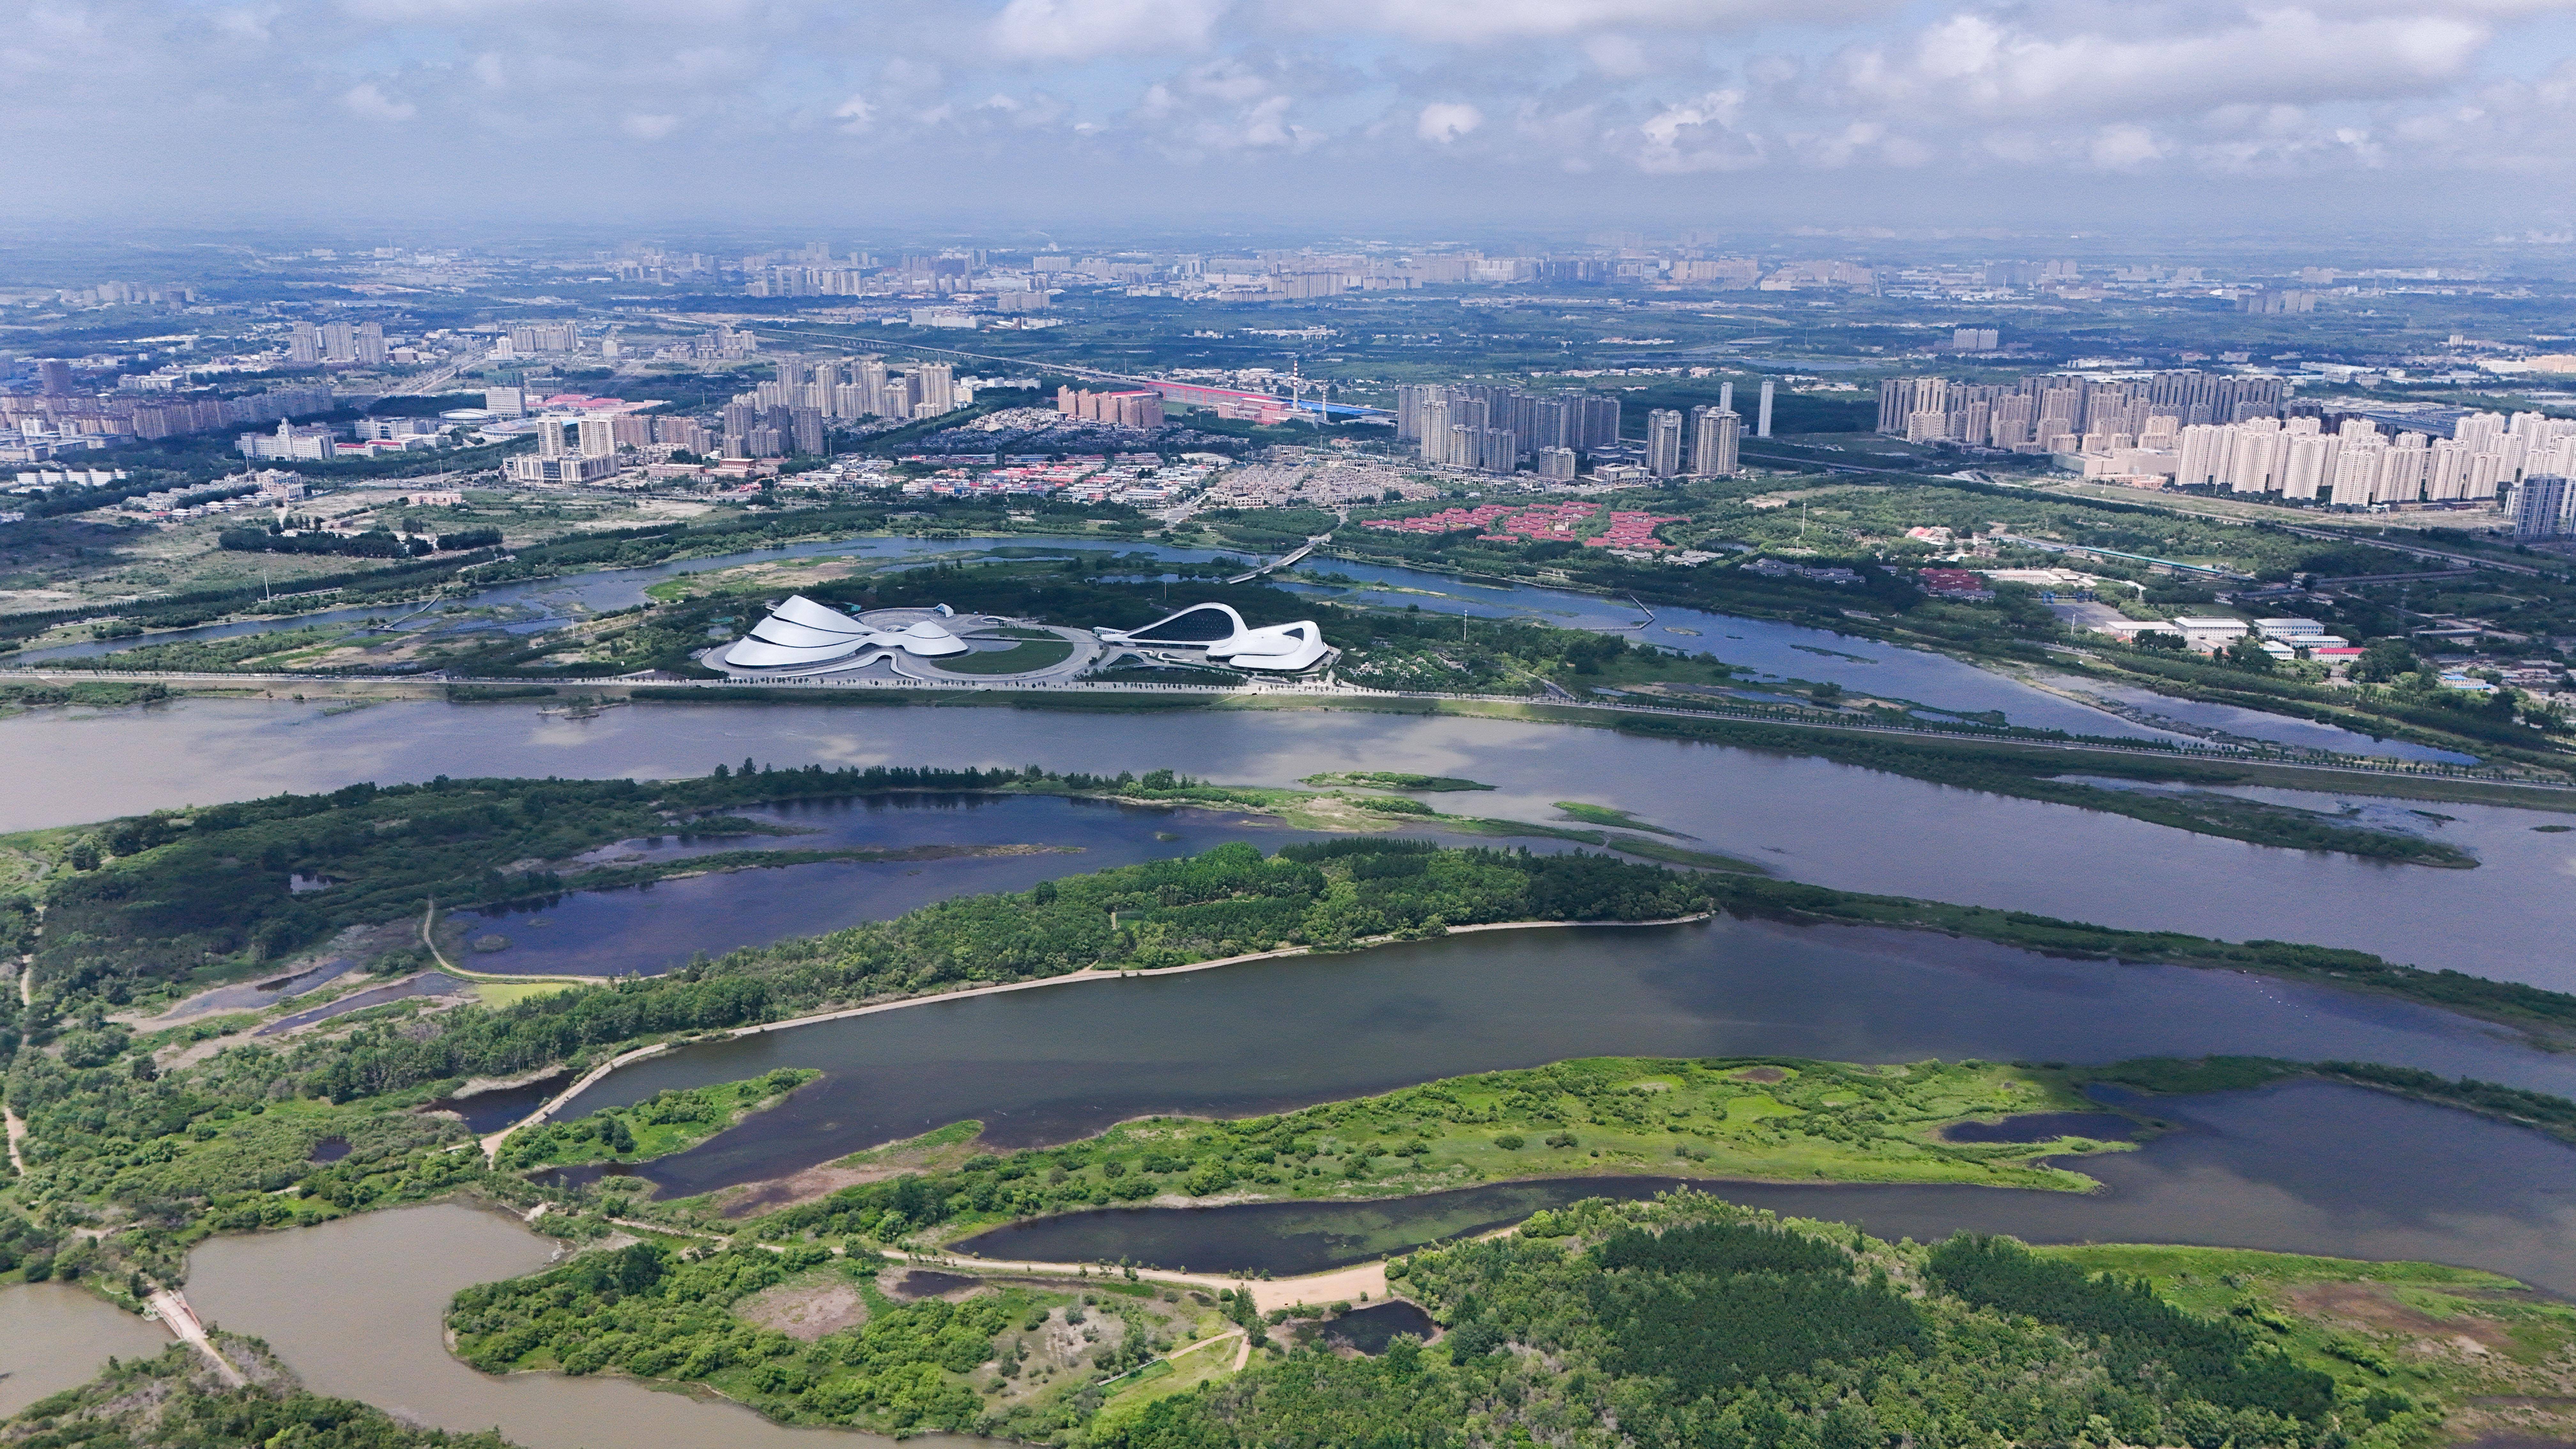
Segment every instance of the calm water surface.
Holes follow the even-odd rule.
[[[1468,776],[1502,788],[1444,808],[1541,821],[1565,798],[1618,806],[1814,884],[1986,905],[2138,929],[2172,929],[2231,939],[2288,938],[2364,949],[2417,964],[2576,990],[2576,836],[2534,832],[2566,816],[2485,806],[2439,805],[2442,822],[2396,810],[2390,818],[2476,853],[2480,869],[2451,872],[2244,845],[2091,812],[1938,786],[1829,762],[1549,725],[1307,709],[1107,716],[1046,710],[819,705],[653,705],[615,709],[589,721],[540,716],[530,705],[390,704],[338,715],[282,701],[193,701],[135,711],[38,710],[0,722],[0,753],[17,788],[0,793],[0,831],[60,825],[168,806],[451,774],[663,778],[704,773],[718,762],[1023,766],[1110,773],[1170,766],[1210,780],[1281,786],[1322,770],[1393,770]],[[2280,795],[2331,813],[2335,795]]]
[[[572,893],[538,904],[488,910],[460,920],[470,939],[497,937],[508,945],[473,955],[475,969],[506,973],[658,973],[693,957],[891,918],[935,901],[976,893],[1021,891],[1045,879],[1200,852],[1230,840],[1251,838],[1267,849],[1313,837],[1264,818],[1207,810],[1162,810],[1056,798],[938,794],[797,803],[728,813],[812,832],[792,835],[635,841],[591,853],[593,857],[657,860],[726,850],[876,848],[948,845],[1040,845],[1062,849],[1041,854],[883,862],[830,862],[785,868],[708,874],[612,891]]]
[[[575,1101],[572,1113],[634,1102],[663,1089],[745,1078],[790,1065],[827,1072],[784,1104],[701,1146],[637,1170],[670,1196],[773,1178],[827,1159],[973,1117],[1000,1148],[1069,1140],[1136,1116],[1167,1112],[1239,1117],[1375,1092],[1429,1079],[1590,1055],[1791,1055],[1858,1061],[1985,1058],[2103,1062],[2151,1054],[2252,1053],[2396,1063],[2576,1096],[2576,1059],[2532,1052],[2498,1030],[2402,1003],[2240,974],[2071,961],[1918,933],[1722,922],[1683,927],[1553,929],[1454,937],[1336,957],[1282,959],[1164,978],[1113,978],[914,1008],[682,1049],[619,1071]]]
[[[2346,1256],[2437,1261],[2503,1272],[2562,1295],[2576,1294],[2576,1151],[2536,1132],[2355,1087],[2300,1081],[2254,1092],[2140,1100],[2141,1108],[2181,1128],[2134,1151],[2069,1161],[2105,1184],[2100,1193],[2076,1194],[1963,1186],[1706,1184],[1705,1189],[1730,1200],[1791,1215],[1855,1222],[1881,1238],[1937,1239],[1959,1229],[2009,1233],[2034,1242],[2168,1242]],[[1204,1271],[1310,1272],[1496,1226],[1593,1192],[1576,1179],[1479,1188],[1415,1203],[1263,1204],[1205,1209],[1132,1209],[1071,1214],[986,1233],[964,1245],[968,1251],[1039,1261],[1185,1262]],[[1661,1179],[1621,1179],[1597,1195],[1647,1196],[1669,1184]]]
[[[149,1358],[165,1350],[173,1340],[160,1326],[125,1312],[71,1285],[49,1281],[0,1287],[0,1418],[5,1418],[46,1397],[83,1384],[102,1371],[108,1358]]]
[[[557,1246],[503,1213],[442,1204],[367,1214],[311,1228],[210,1240],[192,1253],[187,1293],[204,1321],[265,1339],[314,1392],[363,1400],[413,1422],[456,1431],[494,1430],[526,1449],[815,1449],[825,1446],[885,1446],[891,1439],[847,1431],[777,1426],[736,1405],[617,1378],[526,1374],[497,1378],[479,1373],[447,1354],[442,1319],[452,1295],[473,1284],[523,1275],[544,1267]],[[929,1434],[905,1442],[958,1449],[988,1441]]]

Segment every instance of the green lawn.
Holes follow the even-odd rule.
[[[1061,663],[1072,655],[1073,645],[1059,636],[1048,635],[1041,639],[1029,639],[1008,650],[973,653],[940,661],[936,667],[947,673],[990,675],[1023,673]]]

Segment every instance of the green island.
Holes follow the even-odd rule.
[[[823,1075],[811,1068],[780,1068],[756,1079],[701,1087],[668,1089],[629,1106],[602,1109],[570,1121],[537,1123],[514,1130],[493,1157],[492,1166],[501,1171],[520,1171],[598,1161],[635,1162],[686,1150],[762,1111],[784,1102],[795,1089]]]
[[[1679,832],[1639,820],[1631,812],[1595,804],[1573,801],[1555,801],[1553,806],[1569,818],[1601,826],[1643,831],[1678,838],[1690,838]]]
[[[1492,791],[1497,787],[1461,777],[1437,776],[1401,772],[1367,771],[1327,773],[1306,777],[1302,783],[1319,786],[1346,786],[1429,793]]]
[[[1287,1113],[1221,1122],[1167,1117],[1128,1122],[1074,1143],[997,1155],[976,1149],[976,1123],[858,1155],[843,1166],[897,1166],[914,1170],[737,1222],[729,1215],[736,1192],[652,1206],[653,1215],[676,1225],[741,1231],[769,1241],[836,1240],[856,1232],[885,1243],[951,1243],[997,1224],[1121,1202],[1191,1203],[1401,1197],[1485,1182],[1558,1176],[1645,1175],[1779,1181],[1955,1182],[2084,1192],[2096,1185],[2078,1171],[2042,1165],[2040,1158],[2126,1148],[2139,1123],[2105,1111],[2074,1090],[2083,1073],[1976,1062],[1873,1066],[1784,1058],[1596,1058],[1455,1078]],[[1948,1142],[1945,1127],[2030,1112],[2100,1112],[2104,1138],[2058,1137],[2027,1143]]]

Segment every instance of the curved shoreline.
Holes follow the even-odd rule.
[[[577,1081],[521,1119],[482,1139],[486,1156],[492,1156],[507,1137],[521,1127],[541,1123],[619,1067],[695,1041],[727,1041],[852,1018],[949,1002],[1086,982],[1181,975],[1250,962],[1318,954],[1312,947],[1300,946],[1165,967],[1102,971],[1096,968],[1016,982],[998,983],[826,1011],[741,1027],[686,1042],[666,1040],[625,1052],[584,1073]],[[1443,934],[1588,926],[1639,927],[1683,925],[1707,921],[1719,913],[1713,909],[1688,916],[1641,921],[1583,921],[1533,920],[1448,927]],[[1440,937],[1380,937],[1355,944],[1362,950]]]

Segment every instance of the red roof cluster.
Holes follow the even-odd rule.
[[[1987,579],[1979,574],[1968,570],[1926,568],[1917,571],[1922,587],[1928,592],[1935,594],[1958,593],[1983,594],[1990,587]]]
[[[1657,515],[1639,512],[1614,512],[1609,515],[1609,527],[1604,534],[1583,541],[1587,546],[1622,548],[1651,551],[1671,547],[1654,537],[1654,530],[1660,525],[1685,521],[1685,516]]]
[[[1373,519],[1363,521],[1366,527],[1428,535],[1437,535],[1472,527],[1483,528],[1513,511],[1508,505],[1486,504],[1473,509],[1449,508],[1436,513],[1397,519]]]

